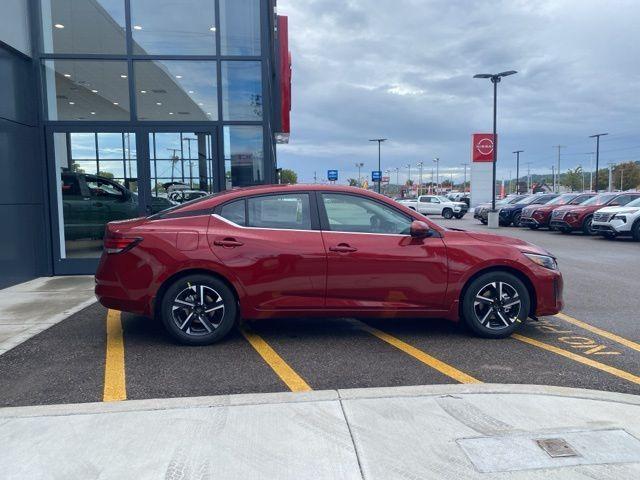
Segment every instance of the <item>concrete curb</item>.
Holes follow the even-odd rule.
[[[363,400],[367,399],[438,396],[447,395],[485,395],[496,394],[513,395],[552,396],[640,406],[640,395],[563,387],[532,385],[506,384],[476,384],[435,385],[351,389],[327,390],[304,392],[288,392],[245,394],[159,399],[131,400],[119,402],[110,402],[14,407],[0,408],[0,419],[52,416],[86,415],[161,410],[226,407],[269,404]]]
[[[60,313],[48,318],[45,322],[38,322],[28,329],[0,344],[0,355],[5,353],[47,329],[65,320],[74,314],[97,302],[92,293],[91,298],[76,305]]]

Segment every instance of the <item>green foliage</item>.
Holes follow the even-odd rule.
[[[296,184],[298,180],[298,178],[297,173],[290,169],[282,169],[280,172],[280,183],[283,184]]]

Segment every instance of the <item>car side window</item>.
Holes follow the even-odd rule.
[[[62,180],[61,184],[62,194],[63,198],[72,197],[78,197],[82,195],[78,179],[75,175],[62,175],[61,180]]]
[[[124,197],[124,192],[111,183],[98,179],[93,180],[87,179],[87,185],[90,191],[92,197],[103,198],[103,199],[122,200]]]
[[[421,203],[428,203],[430,202],[430,198],[428,197],[421,197],[420,200]]]
[[[436,197],[431,197],[431,203],[438,204],[440,203],[439,199],[435,198]]]
[[[377,233],[398,234],[409,235],[412,218],[401,213],[392,208],[381,203],[361,196],[345,194],[322,193],[321,196],[327,216],[329,230],[333,231],[376,234]]]
[[[241,199],[226,204],[221,207],[219,215],[224,218],[238,225],[246,226],[245,200]]]
[[[291,194],[282,194],[251,197],[247,199],[247,207],[248,213],[247,226],[254,227],[281,229],[311,230],[311,220],[309,195],[305,193],[293,193]]]

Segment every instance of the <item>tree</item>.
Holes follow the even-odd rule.
[[[109,172],[99,171],[97,175],[104,178],[110,179],[114,179],[115,177],[113,173]]]
[[[616,189],[629,190],[637,188],[640,186],[640,162],[629,161],[615,166],[613,173],[612,180],[613,188]]]
[[[358,182],[357,180],[353,178],[350,178],[346,181],[348,181],[349,186],[358,186]]]
[[[582,191],[583,173],[584,173],[582,167],[579,166],[574,169],[569,169],[563,177],[563,182],[562,182],[565,186],[569,187],[571,191]],[[587,183],[585,183],[585,188],[587,187]]]
[[[297,175],[293,170],[289,169],[282,169],[280,172],[280,183],[283,184],[296,184],[298,179]]]

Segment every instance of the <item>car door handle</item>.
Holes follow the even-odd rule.
[[[328,247],[330,251],[344,253],[353,252],[357,251],[357,248],[356,248],[344,243],[342,243],[335,246]]]
[[[226,239],[218,240],[214,241],[214,245],[229,248],[233,248],[237,247],[245,245],[243,244],[245,243],[235,240],[237,239],[231,238],[224,238]]]

